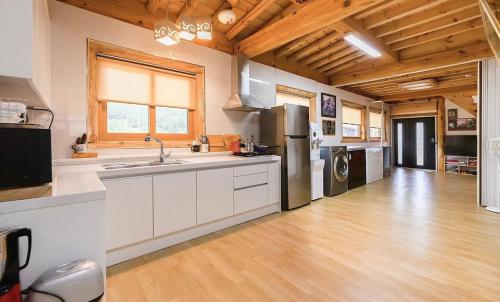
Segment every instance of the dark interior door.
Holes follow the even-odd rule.
[[[423,117],[421,118],[415,118],[397,119],[393,120],[393,132],[394,152],[395,166],[427,169],[436,170],[436,158],[435,117]]]

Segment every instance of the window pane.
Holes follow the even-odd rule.
[[[164,134],[188,134],[188,109],[177,108],[161,107],[156,107],[156,132]]]
[[[356,109],[344,106],[342,108],[342,122],[348,124],[356,124],[360,125],[361,123],[361,118],[362,114],[360,109]]]
[[[416,141],[417,165],[422,166],[424,165],[424,132],[423,123],[419,121],[416,125]]]
[[[346,137],[360,137],[361,135],[360,129],[360,125],[348,124],[343,123],[345,124],[342,125],[343,129],[343,136]]]
[[[286,103],[291,104],[299,105],[309,107],[310,103],[310,102],[309,98],[302,97],[289,94],[281,93],[277,93],[276,96],[276,106],[280,106]]]
[[[371,127],[370,130],[370,137],[373,138],[380,138],[381,136],[381,128],[377,128]]]
[[[397,163],[400,165],[402,165],[403,155],[403,137],[402,132],[403,130],[402,123],[398,123],[397,126]]]
[[[382,128],[382,116],[380,113],[370,112],[369,117],[369,119],[370,127],[377,128]]]
[[[149,133],[149,122],[148,105],[127,104],[123,103],[107,102],[107,133]]]

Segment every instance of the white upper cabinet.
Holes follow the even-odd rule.
[[[47,0],[0,0],[0,38],[2,42],[0,50],[0,97],[19,98],[26,98],[29,105],[45,107],[50,107],[50,24]]]

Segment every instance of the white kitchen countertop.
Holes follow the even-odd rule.
[[[41,187],[49,189],[40,197],[24,199],[22,192],[34,188],[23,188],[0,191],[0,195],[9,193],[12,198],[5,201],[0,201],[0,215],[9,213],[70,204],[100,200],[105,198],[105,188],[100,179],[104,179],[142,175],[147,175],[188,170],[194,170],[271,162],[280,160],[279,156],[240,157],[231,155],[227,152],[219,152],[215,154],[211,153],[185,157],[177,153],[172,158],[181,160],[186,163],[172,165],[137,167],[106,170],[102,167],[102,163],[136,162],[156,160],[157,156],[152,155],[127,157],[112,157],[93,159],[61,160],[54,163],[54,175],[53,182],[49,185]]]

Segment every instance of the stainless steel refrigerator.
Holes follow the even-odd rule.
[[[260,140],[262,144],[270,146],[273,145],[279,146],[275,149],[275,154],[281,156],[281,163],[282,167],[281,172],[282,209],[291,209],[296,208],[311,202],[311,180],[310,157],[309,118],[309,108],[304,106],[286,104],[260,112]]]

